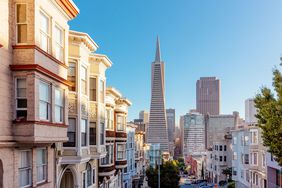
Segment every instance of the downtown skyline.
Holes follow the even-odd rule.
[[[196,109],[196,81],[202,76],[215,76],[221,80],[221,114],[229,114],[235,110],[244,115],[244,100],[254,96],[263,85],[271,86],[272,67],[279,65],[279,58],[282,51],[282,29],[281,22],[282,14],[279,8],[282,4],[279,0],[271,3],[260,1],[212,2],[180,1],[176,4],[171,4],[166,0],[161,4],[157,1],[152,2],[148,1],[135,3],[127,2],[118,2],[122,4],[118,8],[116,2],[109,3],[102,1],[90,2],[86,5],[75,1],[80,9],[80,15],[74,20],[69,23],[73,30],[77,29],[90,34],[100,47],[97,53],[106,53],[114,63],[112,69],[106,73],[114,76],[107,80],[110,85],[115,85],[122,90],[125,95],[132,100],[133,104],[129,113],[129,120],[137,118],[139,111],[144,109],[149,110],[150,104],[150,68],[151,58],[155,52],[154,46],[156,36],[159,35],[162,46],[163,59],[166,63],[166,108],[176,108],[176,117],[187,113],[189,109]],[[91,9],[92,6],[100,7],[93,16]],[[179,10],[173,14],[168,14],[170,9]],[[157,8],[159,14],[154,14]],[[92,16],[92,20],[86,19]],[[106,13],[101,11],[107,9]],[[126,85],[121,84],[126,81]]]

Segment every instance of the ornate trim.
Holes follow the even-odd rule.
[[[18,121],[14,120],[13,123],[16,124],[36,124],[49,126],[53,126],[65,128],[68,127],[66,124],[62,123],[55,123],[43,121]]]
[[[71,84],[65,79],[52,72],[37,64],[13,64],[9,66],[12,71],[36,71],[41,73],[49,77],[54,79],[59,82],[67,86],[71,86]]]
[[[74,18],[78,15],[79,12],[77,8],[68,0],[56,0],[56,1],[59,5],[66,13],[69,17],[73,19]]]

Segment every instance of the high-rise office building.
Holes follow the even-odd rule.
[[[143,110],[139,112],[139,119],[142,119],[143,121],[143,123],[147,124],[149,121],[149,112],[148,112],[144,110]]]
[[[175,109],[173,109],[169,108],[171,109],[166,109],[167,121],[168,134],[168,138],[169,142],[174,142],[175,136]]]
[[[148,138],[147,142],[151,144],[160,144],[160,150],[163,152],[167,152],[169,151],[168,146],[168,137],[166,117],[165,99],[164,76],[164,63],[161,59],[160,46],[159,40],[157,38],[157,43],[155,60],[152,64],[151,66],[152,70],[151,87],[151,101],[149,121],[148,132]]]
[[[245,102],[245,122],[250,123],[255,123],[257,122],[257,118],[255,116],[257,112],[257,109],[255,107],[254,99],[250,98],[251,99],[246,99]]]
[[[201,77],[200,80],[197,80],[196,87],[196,101],[197,111],[202,114],[219,115],[220,113],[220,80],[215,77]]]

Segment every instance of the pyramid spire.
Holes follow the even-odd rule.
[[[156,62],[161,62],[161,57],[160,46],[159,37],[157,36],[156,50],[155,61]]]

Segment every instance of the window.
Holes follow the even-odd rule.
[[[100,93],[100,102],[103,103],[104,103],[104,81],[102,80],[100,80],[100,91],[99,89]]]
[[[245,154],[244,157],[244,162],[245,164],[249,164],[249,154]]]
[[[220,161],[222,161],[222,156],[220,156]]]
[[[27,43],[27,5],[25,4],[16,4],[16,23],[17,39],[17,43]]]
[[[36,158],[37,156],[36,160],[37,176],[37,181],[38,183],[46,181],[47,173],[47,166],[46,153],[46,149],[38,149],[36,153],[37,153]]]
[[[63,105],[64,93],[62,89],[56,88],[55,91],[55,122],[63,122],[64,112]]]
[[[265,154],[263,152],[262,157],[262,166],[265,167],[266,166],[265,159]]]
[[[19,186],[22,187],[26,187],[31,186],[32,182],[31,179],[32,173],[31,168],[32,170],[32,164],[31,151],[29,150],[25,151],[21,151],[20,154],[19,171]]]
[[[249,182],[250,181],[249,170],[246,170],[246,181]]]
[[[219,151],[222,151],[222,145],[219,146]]]
[[[258,155],[257,153],[250,153],[251,159],[251,164],[253,165],[257,165],[258,163],[257,164],[258,161],[258,157],[257,159]]]
[[[69,91],[76,91],[76,63],[72,62],[69,62],[68,73],[68,81],[70,82]]]
[[[224,146],[224,151],[228,150],[227,149],[227,146],[225,144]]]
[[[237,174],[237,168],[235,167],[233,167],[232,171],[233,171],[232,173],[235,177]]]
[[[87,140],[86,139],[87,135],[87,131],[86,133],[87,129],[87,121],[85,119],[81,119],[81,146],[86,146],[87,142],[86,144]]]
[[[86,166],[87,176],[87,186],[91,186],[92,184],[92,178],[91,180],[92,176],[91,172],[92,172],[91,166],[88,162]]]
[[[113,130],[113,111],[111,109],[107,109],[106,111],[106,115],[107,123],[106,129]]]
[[[39,96],[40,100],[39,109],[40,119],[43,120],[50,120],[50,106],[51,108],[50,99],[50,86],[48,84],[41,81],[39,87]]]
[[[90,122],[90,139],[89,137],[90,141],[90,145],[96,145],[96,122]]]
[[[69,124],[67,132],[68,140],[69,138],[68,142],[63,143],[63,146],[66,147],[75,147],[76,145],[76,119],[72,118],[69,118],[68,120]]]
[[[101,122],[100,125],[100,144],[103,145],[104,145],[105,135],[105,128],[104,123]]]
[[[125,123],[124,125],[125,121],[125,118],[122,116],[117,116],[117,131],[124,131],[125,129]]]
[[[17,78],[16,81],[16,118],[20,120],[21,119],[25,119],[27,116],[27,105],[26,88],[26,79],[22,78]]]
[[[87,91],[87,69],[85,67],[81,67],[80,75],[81,79],[81,93],[86,95]]]
[[[108,145],[106,145],[106,149],[107,153],[106,157],[102,158],[101,161],[101,165],[104,165],[113,164],[114,160],[114,145],[112,144]]]
[[[233,144],[235,145],[237,142],[237,137],[233,137]]]
[[[56,25],[55,28],[54,32],[55,36],[54,35],[55,39],[55,56],[58,60],[63,61],[64,59],[64,36],[63,31],[60,27]]]
[[[224,156],[224,162],[226,162],[226,156]]]
[[[241,178],[244,179],[244,170],[241,170]]]
[[[250,130],[251,140],[251,144],[258,144],[258,130],[256,129],[252,129]]]
[[[94,167],[92,170],[92,184],[95,184],[96,183],[95,179],[96,181],[96,173]]]
[[[237,152],[233,152],[233,160],[237,160]]]
[[[96,78],[90,78],[90,86],[89,91],[90,89],[89,94],[90,96],[89,97],[90,101],[97,101],[96,96]]]
[[[50,37],[51,39],[50,34],[50,20],[49,16],[48,16],[44,13],[41,10],[40,15],[40,47],[45,51],[49,53],[50,51]]]
[[[87,176],[86,172],[83,172],[82,177],[82,188],[87,188],[87,180],[86,182],[87,177],[86,174]]]
[[[123,144],[117,144],[117,160],[121,160],[126,159],[126,146]]]

